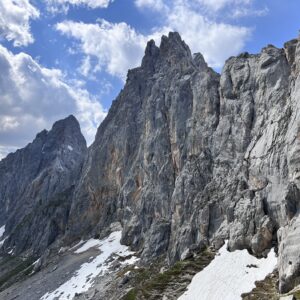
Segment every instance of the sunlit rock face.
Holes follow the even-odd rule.
[[[70,217],[70,236],[94,229],[99,230],[115,219],[120,220],[124,226],[123,241],[136,249],[143,249],[144,257],[149,258],[165,252],[171,244],[177,248],[177,241],[183,235],[177,227],[183,219],[195,228],[200,224],[191,224],[191,212],[198,209],[195,204],[197,194],[211,181],[213,169],[212,155],[213,135],[218,126],[220,105],[219,94],[219,75],[207,66],[201,54],[192,56],[189,49],[177,33],[172,33],[167,37],[163,37],[159,49],[152,40],[148,44],[141,67],[129,71],[126,85],[114,102],[106,119],[100,126],[94,143],[89,150],[88,157],[72,206]],[[190,244],[199,242],[201,237],[192,236],[193,232],[187,232],[185,239],[172,254],[175,258],[184,248],[184,243]],[[182,191],[183,181],[187,181]]]
[[[123,223],[123,242],[142,252],[146,261],[167,251],[170,262],[174,262],[189,248],[196,248],[204,243],[213,243],[219,247],[223,239],[228,238],[230,250],[247,248],[258,257],[264,255],[277,240],[276,232],[297,215],[299,204],[299,108],[299,40],[289,41],[282,50],[268,44],[257,56],[246,53],[227,59],[221,76],[208,67],[201,54],[191,55],[190,50],[177,33],[170,33],[168,37],[163,37],[159,48],[151,40],[147,46],[141,67],[129,71],[125,87],[113,104],[106,119],[100,126],[94,143],[89,150],[83,173],[73,201],[70,215],[68,237],[71,239],[88,231],[103,232],[106,226],[117,219]],[[280,270],[281,280],[286,277],[286,267]],[[279,256],[288,251],[280,247]],[[282,230],[283,239],[289,239]]]
[[[58,185],[51,183],[41,199],[47,202],[55,195],[67,195],[66,208],[55,209],[55,230],[49,225],[45,230],[45,236],[54,230],[53,241],[64,234],[63,242],[67,244],[83,237],[106,236],[110,224],[117,221],[123,223],[122,241],[133,250],[141,252],[142,260],[149,261],[154,257],[167,253],[169,262],[173,263],[191,249],[201,248],[206,244],[212,244],[219,248],[227,238],[229,250],[247,249],[258,257],[263,256],[279,241],[279,266],[281,291],[289,290],[298,280],[300,260],[295,249],[299,249],[300,243],[292,232],[298,223],[300,188],[300,112],[300,44],[298,39],[287,42],[282,50],[269,45],[256,55],[244,53],[226,60],[221,76],[207,66],[201,54],[192,55],[188,47],[177,33],[170,33],[168,37],[164,36],[158,48],[152,40],[148,43],[141,66],[128,72],[127,80],[124,88],[112,105],[107,117],[99,127],[95,140],[87,152],[78,132],[75,144],[63,143],[74,148],[65,159],[67,164],[74,160],[70,167],[64,168],[65,179],[61,178]],[[32,178],[20,172],[20,177],[30,181],[25,200],[37,204],[39,198],[33,192],[42,190]],[[1,194],[1,200],[6,206],[19,200],[6,191]],[[18,211],[8,218],[7,209],[1,215],[3,226],[7,219],[19,218]],[[41,133],[33,144],[42,145],[45,133]],[[57,174],[54,159],[48,174]],[[58,182],[56,175],[49,175],[49,182]],[[1,166],[2,170],[13,156],[9,156]],[[7,221],[9,232],[13,232],[11,223]],[[40,224],[38,212],[34,224]],[[12,246],[8,239],[4,247]]]

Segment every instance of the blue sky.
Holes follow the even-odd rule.
[[[97,128],[105,116],[113,100],[123,86],[126,79],[127,69],[138,66],[142,57],[146,41],[153,37],[159,45],[161,35],[173,30],[178,31],[194,52],[201,52],[210,66],[220,72],[225,59],[242,51],[256,53],[268,43],[281,48],[284,42],[296,37],[300,28],[300,0],[294,0],[125,0],[0,0],[0,106],[0,158],[19,147],[23,147],[34,138],[35,134],[44,128],[50,129],[53,122],[72,113],[79,119],[84,134],[90,144],[93,140]]]

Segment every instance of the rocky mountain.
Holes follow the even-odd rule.
[[[4,240],[2,248],[3,252],[10,252],[16,255],[29,251],[28,255],[39,256],[60,236],[64,234],[70,208],[73,191],[80,175],[82,166],[87,150],[85,139],[81,133],[78,121],[72,115],[65,119],[55,123],[49,132],[45,130],[39,133],[34,140],[23,149],[9,155],[0,162],[0,203],[2,208],[0,212],[0,224],[5,226]]]
[[[281,292],[287,292],[299,283],[300,261],[299,256],[300,160],[300,101],[300,40],[296,39],[286,43],[282,49],[269,45],[258,54],[243,53],[226,61],[221,75],[209,68],[200,52],[193,55],[178,33],[170,33],[168,37],[163,35],[159,48],[153,41],[148,42],[141,66],[129,71],[125,86],[113,104],[106,118],[99,127],[94,143],[87,150],[77,122],[71,117],[55,123],[51,132],[41,132],[31,144],[0,162],[0,203],[5,209],[1,211],[0,224],[6,224],[4,251],[13,250],[15,255],[29,250],[39,255],[52,243],[67,246],[82,239],[107,236],[115,221],[122,224],[122,242],[140,254],[142,261],[147,264],[166,253],[169,265],[189,256],[190,252],[209,244],[219,249],[227,239],[229,250],[246,249],[257,257],[265,256],[274,245],[278,251],[279,287]]]
[[[112,222],[119,220],[123,226],[123,242],[142,253],[143,258],[148,260],[167,251],[171,264],[188,253],[189,249],[212,243],[219,245],[228,238],[230,250],[246,248],[259,257],[278,242],[278,238],[284,242],[279,245],[279,260],[285,260],[280,265],[280,286],[283,291],[289,289],[299,264],[293,249],[297,240],[283,229],[290,221],[295,222],[299,206],[298,156],[299,150],[298,133],[299,63],[299,41],[295,40],[288,42],[282,50],[270,45],[256,55],[245,53],[227,60],[220,76],[207,66],[201,54],[193,55],[177,33],[170,33],[168,37],[163,37],[159,48],[152,41],[148,43],[141,67],[129,71],[126,85],[114,102],[105,121],[100,125],[95,141],[89,150],[80,184],[76,189],[70,212],[68,238],[74,238],[91,231],[101,233]]]

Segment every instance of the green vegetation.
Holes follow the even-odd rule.
[[[3,258],[0,263],[1,265],[0,285],[0,291],[1,291],[13,284],[14,282],[19,281],[23,279],[31,273],[33,269],[33,259],[22,259],[18,257],[12,257],[8,256],[8,257]]]
[[[299,300],[300,298],[300,290],[296,291],[295,291],[294,295],[297,300]]]
[[[300,300],[300,285],[299,285],[297,286],[293,289],[293,290],[286,294],[287,295],[293,295],[296,300]]]
[[[209,264],[214,257],[214,254],[211,250],[207,249],[200,253],[195,257],[182,261],[178,261],[170,268],[163,272],[160,271],[162,265],[162,260],[158,261],[147,268],[130,270],[134,275],[130,284],[136,288],[130,290],[123,298],[123,300],[152,299],[160,299],[164,291],[171,289],[173,294],[174,293],[178,292],[178,296],[182,293],[191,280],[194,275],[199,272]]]
[[[137,296],[137,290],[134,288],[132,289],[127,293],[123,299],[124,300],[134,300],[138,298],[136,298]]]

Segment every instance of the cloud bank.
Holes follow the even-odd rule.
[[[15,55],[0,45],[0,88],[1,92],[0,103],[1,108],[0,113],[0,155],[3,155],[14,148],[25,146],[28,142],[32,140],[38,132],[45,128],[49,129],[54,122],[72,113],[77,117],[81,124],[82,130],[89,143],[93,140],[97,127],[104,118],[106,114],[100,103],[91,97],[87,91],[79,87],[67,83],[64,76],[60,70],[44,68],[40,65],[28,55],[22,52],[19,54]]]
[[[80,42],[80,49],[86,56],[81,67],[83,75],[88,75],[92,68],[93,69],[98,71],[103,70],[112,75],[124,79],[128,69],[138,65],[143,54],[145,45],[147,41],[147,37],[141,34],[137,33],[137,31],[125,23],[111,23],[104,20],[100,20],[95,24],[87,24],[79,22],[67,21],[57,24],[56,29],[60,32],[68,37],[74,38]],[[97,58],[96,64],[92,65],[91,58]]]

